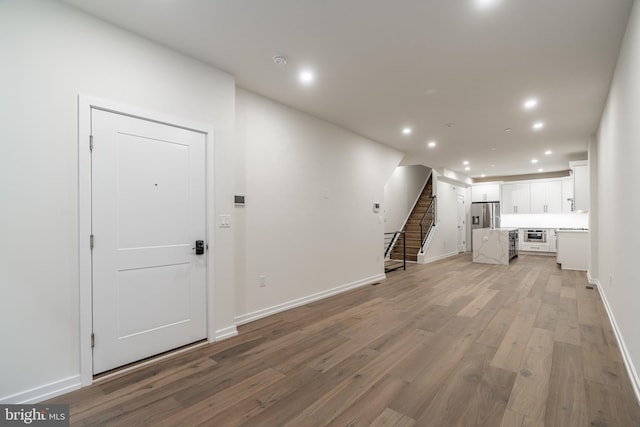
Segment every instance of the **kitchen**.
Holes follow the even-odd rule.
[[[588,170],[587,161],[570,162],[568,171],[538,179],[526,179],[510,180],[506,177],[501,181],[483,182],[472,185],[471,225],[473,261],[495,264],[507,264],[520,253],[532,254],[544,256],[555,256],[560,268],[585,271],[588,267],[588,243],[589,213]]]

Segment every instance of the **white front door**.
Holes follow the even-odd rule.
[[[464,195],[459,194],[457,208],[458,206],[458,239],[459,253],[462,253],[466,251],[466,238],[465,240],[466,232],[466,219],[465,200]]]
[[[92,256],[93,290],[93,373],[99,373],[206,338],[206,255],[197,255],[194,249],[196,240],[206,240],[205,189],[205,134],[151,121],[92,108],[91,122],[93,139],[92,162],[92,233],[94,240]]]

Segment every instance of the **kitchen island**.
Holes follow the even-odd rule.
[[[508,265],[511,259],[518,255],[518,228],[483,228],[481,229],[474,229],[472,239],[473,245],[472,249],[473,253],[473,262],[480,263]]]

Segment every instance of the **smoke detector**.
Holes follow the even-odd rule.
[[[274,55],[273,58],[272,57],[274,63],[279,66],[283,66],[286,65],[287,61],[287,57],[283,55]]]

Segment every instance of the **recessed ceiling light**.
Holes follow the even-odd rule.
[[[469,161],[463,161],[463,165],[468,165],[469,163]]]
[[[406,135],[407,135],[411,134],[412,130],[412,129],[408,127],[404,127],[406,128],[403,128],[402,133]]]
[[[468,166],[464,168],[466,170],[464,171],[469,171],[470,170],[470,166],[469,168]]]
[[[512,130],[512,128],[506,128],[505,127],[504,132],[511,132]]]
[[[552,151],[551,150],[547,150],[543,153],[546,155],[551,155],[552,153]]]
[[[481,174],[481,176],[482,178],[486,177],[486,174]]]
[[[309,84],[313,82],[315,78],[313,73],[310,70],[306,70],[301,72],[299,76],[300,80],[303,84]]]
[[[498,0],[475,0],[476,7],[479,8],[487,8],[493,6],[498,3]]]
[[[544,123],[542,122],[538,122],[534,123],[533,126],[532,126],[534,130],[538,130],[543,128],[544,127]]]
[[[544,172],[544,169],[540,168],[539,167],[538,172]]]
[[[533,98],[528,98],[524,103],[524,108],[529,110],[534,108],[536,107],[538,103],[537,99]]]
[[[429,143],[428,141],[428,147],[433,148],[438,144],[434,141],[430,141]]]
[[[531,160],[531,163],[534,164],[538,163],[538,159],[535,159],[535,158]]]

